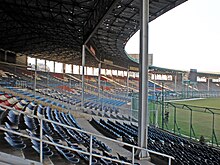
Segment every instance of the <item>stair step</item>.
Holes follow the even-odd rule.
[[[15,155],[8,154],[6,153],[0,152],[0,164],[3,165],[16,165],[20,164],[25,165],[42,165],[42,164],[36,161],[34,161],[30,160],[15,156]]]

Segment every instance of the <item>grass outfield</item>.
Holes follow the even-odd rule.
[[[191,100],[179,101],[172,101],[175,103],[185,104],[190,105],[197,106],[206,107],[219,109],[220,112],[220,98],[208,98],[206,99]]]
[[[213,125],[213,114],[209,111],[204,108],[189,107],[192,108],[192,126],[195,132],[195,135],[198,140],[201,135],[205,136],[206,141],[212,141]],[[218,143],[220,143],[220,98],[210,98],[206,99],[195,100],[175,101],[171,102],[173,103],[182,104],[186,105],[202,107],[206,107],[213,111],[215,113],[214,118],[214,128]],[[187,109],[188,108],[181,106],[183,105],[179,105],[176,109],[176,118],[177,124],[180,129],[182,135],[183,134],[189,136],[190,134],[190,122],[191,110]],[[165,108],[165,111],[169,111],[169,121],[168,119],[167,125],[169,130],[173,130],[174,128],[174,108],[170,106]],[[161,117],[159,117],[158,121],[161,127]],[[161,116],[160,113],[159,111],[159,116]],[[191,132],[192,134],[193,136],[193,132]]]

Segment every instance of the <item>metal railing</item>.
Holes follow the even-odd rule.
[[[101,158],[115,162],[126,164],[131,165],[129,164],[134,164],[135,160],[135,149],[147,151],[147,152],[161,156],[168,158],[168,164],[171,165],[172,158],[174,161],[174,157],[161,153],[150,150],[146,149],[148,148],[143,148],[126,143],[103,136],[92,133],[84,130],[78,129],[74,127],[60,123],[55,121],[49,120],[43,117],[40,117],[35,115],[29,114],[25,112],[16,110],[10,107],[2,105],[0,105],[0,106],[9,110],[13,110],[14,111],[20,115],[21,114],[27,115],[38,119],[39,121],[40,119],[40,138],[37,138],[32,136],[8,129],[1,125],[0,128],[0,130],[8,132],[24,137],[35,140],[40,142],[40,162],[43,163],[43,143],[45,143],[51,145],[60,147],[66,149],[76,152],[81,153],[87,155],[89,155],[89,165],[93,164],[92,163],[92,157],[97,157]],[[90,137],[90,145],[89,152],[84,151],[73,148],[63,145],[57,143],[51,142],[47,140],[43,139],[43,121],[51,123],[67,128],[80,132],[88,134]],[[127,162],[115,159],[101,155],[95,154],[91,151],[93,151],[93,137],[97,137],[99,138],[109,140],[107,141],[118,143],[118,144],[127,146],[132,148],[132,163]]]

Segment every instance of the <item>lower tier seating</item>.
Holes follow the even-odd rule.
[[[1,110],[0,111],[0,126],[9,130],[11,130],[36,138],[40,138],[40,119],[32,117],[33,114],[39,117],[44,117],[49,120],[56,122],[82,130],[80,126],[76,121],[74,117],[70,112],[66,113],[53,109],[49,106],[44,106],[34,101],[30,101],[17,97],[3,93],[1,92],[0,97],[1,102],[0,103]],[[90,135],[86,133],[77,131],[54,123],[43,121],[43,127],[42,125],[43,133],[43,139],[58,144],[85,152],[89,152],[90,140]],[[56,146],[45,143],[43,143],[43,159],[46,160],[46,159],[55,160],[54,164],[59,164],[58,158],[65,160],[62,164],[88,164],[89,160],[89,156],[83,153],[66,149]],[[24,156],[27,155],[33,155],[28,158],[39,161],[40,147],[40,142],[34,139],[31,140],[27,138],[5,131],[0,131],[0,135],[3,137],[0,143],[8,143],[10,147],[14,150],[18,150],[22,152]],[[92,145],[93,149],[93,153],[98,155],[105,156],[116,159],[122,161],[131,161],[119,156],[115,156],[111,155],[112,149],[104,143],[93,136],[93,141]],[[93,157],[92,161],[94,165],[118,165],[122,163],[113,162],[103,158]],[[21,114],[17,112],[12,110],[12,109],[25,112],[25,114]],[[1,107],[1,105],[7,105],[13,109],[7,108]],[[2,149],[0,147],[0,152]]]
[[[148,149],[169,155],[174,157],[175,159],[174,163],[180,165],[178,164],[185,165],[220,165],[220,149],[213,148],[207,145],[203,145],[194,141],[191,141],[185,138],[174,135],[157,128],[149,126],[148,129]],[[138,127],[133,124],[121,123],[116,121],[114,122],[110,120],[106,121],[102,119],[98,120],[92,119],[90,121],[91,125],[104,135],[114,139],[122,136],[123,141],[130,144],[137,145],[138,131]],[[129,149],[131,152],[131,148],[126,148]]]

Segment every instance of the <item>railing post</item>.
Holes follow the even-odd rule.
[[[40,162],[43,163],[43,145],[42,141],[43,137],[43,131],[42,127],[43,125],[43,121],[41,117],[40,120]]]
[[[212,113],[213,117],[212,115],[212,147],[214,142],[214,138],[215,128],[214,129],[215,122],[214,113]]]
[[[132,146],[132,164],[134,164],[134,146]]]
[[[162,101],[161,99],[162,103],[162,114],[161,112],[162,118],[162,129],[164,129],[164,82],[162,82]]]
[[[133,109],[131,105],[130,112],[130,122],[132,122],[132,116],[133,114],[132,113]],[[131,104],[132,102],[133,97],[132,99],[133,96],[133,94],[131,98]]]
[[[90,135],[90,150],[88,151],[90,151],[89,164],[90,165],[92,165],[92,135]]]
[[[35,58],[35,64],[34,77],[34,100],[36,99],[35,96],[36,98],[36,94],[37,82],[37,58]]]
[[[127,70],[127,79],[126,83],[127,89],[127,99],[129,96],[129,67]]]
[[[170,156],[169,159],[168,165],[171,165],[171,161],[172,163]]]
[[[98,66],[99,68],[98,82],[98,99],[100,102],[101,93],[100,95],[101,89],[101,61]]]
[[[81,105],[81,109],[82,107],[84,112],[84,98],[85,86],[86,88],[85,83],[85,76],[84,78],[85,72],[85,45],[82,45],[82,85],[81,83],[82,91]]]
[[[192,110],[190,108],[190,139],[192,139]]]
[[[156,109],[155,114],[155,126],[158,127],[159,127],[158,118],[158,112],[159,108],[158,101],[158,96],[157,99],[155,103],[155,111]]]
[[[174,107],[174,135],[176,132],[176,107]],[[177,129],[178,129],[178,128],[177,127]]]

